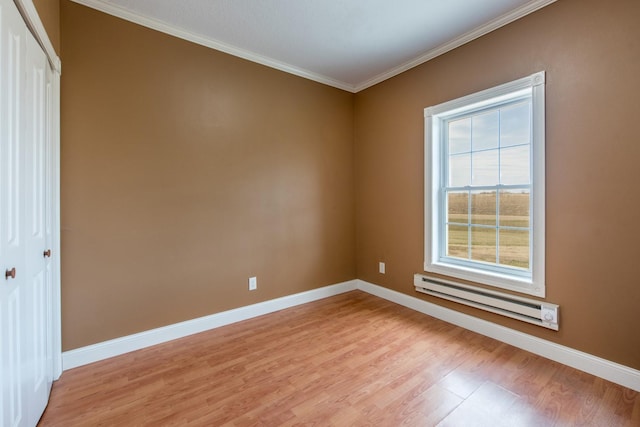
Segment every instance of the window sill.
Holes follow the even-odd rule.
[[[425,263],[424,270],[427,272],[433,273],[473,282],[480,284],[534,296],[541,297],[545,297],[545,289],[544,284],[537,283],[533,280],[525,277],[521,278],[483,270],[466,267],[440,262]]]

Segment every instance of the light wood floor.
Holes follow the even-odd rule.
[[[554,426],[588,425],[597,426],[640,426],[640,394],[617,385],[358,291],[354,291],[67,371],[54,385],[50,402],[39,426],[153,426],[176,425],[218,426],[282,426],[305,425],[328,426]]]

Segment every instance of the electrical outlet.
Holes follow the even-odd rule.
[[[379,262],[379,273],[384,274],[385,274],[385,263],[383,262]]]
[[[250,277],[248,283],[249,281],[249,290],[256,290],[257,288],[257,277]]]

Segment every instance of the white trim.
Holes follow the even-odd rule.
[[[532,152],[531,166],[532,182],[531,207],[533,216],[531,237],[532,241],[531,255],[532,263],[532,278],[534,285],[540,287],[538,296],[546,297],[546,177],[546,100],[545,96],[546,84],[546,77],[544,72],[540,72],[533,75],[532,88]]]
[[[429,302],[358,279],[350,281],[227,311],[131,335],[64,352],[62,356],[64,370],[70,369],[190,335],[266,314],[358,289],[373,295],[511,345],[640,392],[640,371],[561,345],[434,304]]]
[[[162,21],[146,17],[122,7],[102,0],[71,0],[74,2],[137,24],[207,47],[301,77],[353,93],[359,92],[376,84],[400,74],[506,25],[557,1],[558,0],[532,0],[524,5],[450,41],[426,52],[414,59],[391,69],[361,83],[351,84],[280,61],[275,60],[210,38],[175,27]],[[33,0],[15,0],[31,2]]]
[[[14,0],[27,26],[43,49],[53,70],[60,75],[61,72],[61,61],[56,53],[34,5],[32,0]]]
[[[640,392],[640,371],[635,369],[564,346],[465,314],[395,291],[357,279],[357,289],[417,311],[437,318],[472,331],[495,339],[552,360]]]
[[[451,116],[457,114],[461,111],[480,109],[490,105],[504,101],[508,99],[524,96],[532,92],[534,87],[538,87],[542,86],[542,90],[546,81],[546,71],[540,71],[530,75],[502,84],[445,102],[425,108],[424,113],[425,117],[429,117],[446,113],[446,116]],[[543,90],[541,95],[545,95]]]
[[[270,313],[343,293],[356,289],[356,280],[345,282],[275,299],[214,314],[166,326],[64,352],[62,356],[64,370],[70,369],[116,356],[197,333],[209,330]]]
[[[440,46],[430,50],[418,57],[372,78],[355,86],[356,93],[402,73],[450,51],[485,35],[504,26],[555,2],[556,0],[533,0],[528,3],[477,28],[458,37]]]
[[[63,369],[62,360],[62,347],[61,296],[61,271],[60,214],[60,98],[60,84],[61,76],[59,72],[54,71],[53,76],[52,129],[50,130],[51,136],[53,162],[52,179],[53,179],[52,210],[53,220],[52,218],[53,236],[52,247],[53,255],[52,259],[53,267],[53,319],[54,323],[53,330],[53,361],[54,367],[53,378],[58,379],[62,373]]]
[[[176,27],[162,21],[144,16],[123,7],[100,0],[71,0],[74,2],[122,19],[185,40],[216,50],[275,69],[350,92],[354,93],[354,86],[350,84],[280,61],[213,39]]]

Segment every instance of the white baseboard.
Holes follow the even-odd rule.
[[[564,346],[487,321],[440,306],[420,299],[366,282],[361,280],[357,280],[357,289],[409,308],[506,343],[552,360],[613,382],[636,391],[640,391],[640,371],[635,369]]]
[[[68,351],[62,354],[63,369],[66,370],[197,333],[295,306],[358,289],[373,295],[475,332],[495,339],[632,389],[640,392],[640,371],[564,346],[462,313],[401,293],[360,280],[353,280],[337,284],[211,315],[123,337]]]
[[[62,357],[63,370],[66,370],[102,360],[172,340],[266,314],[336,295],[356,289],[356,280],[345,282],[271,300],[227,311],[166,326],[72,350],[63,352]]]

